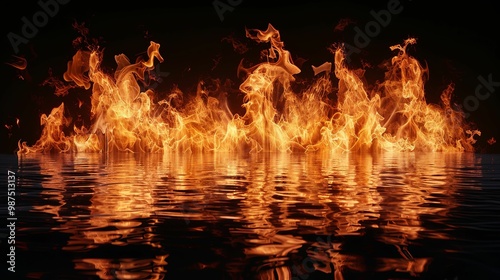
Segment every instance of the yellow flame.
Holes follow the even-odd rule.
[[[13,58],[13,62],[7,62],[6,64],[11,66],[19,70],[25,70],[27,67],[27,60],[23,57],[21,57],[13,55],[12,58]]]
[[[86,89],[92,89],[91,104],[92,126],[76,128],[68,137],[62,130],[71,124],[71,119],[64,116],[64,103],[54,109],[50,115],[42,115],[43,132],[39,140],[32,146],[19,142],[19,153],[58,151],[63,152],[94,152],[127,151],[135,152],[208,151],[327,151],[331,152],[348,151],[436,151],[455,152],[474,151],[475,138],[481,131],[471,129],[462,112],[452,108],[451,97],[454,88],[451,84],[441,95],[442,104],[428,104],[425,99],[424,85],[428,71],[414,58],[407,53],[407,46],[417,42],[412,38],[405,40],[403,45],[393,45],[390,49],[397,52],[387,67],[384,80],[372,88],[364,82],[363,71],[350,69],[346,64],[343,47],[332,48],[335,79],[330,76],[332,63],[328,62],[318,67],[313,67],[316,77],[307,88],[300,92],[295,92],[292,88],[296,74],[302,72],[293,62],[281,39],[279,31],[269,24],[267,30],[247,29],[246,36],[253,40],[271,45],[266,54],[268,60],[246,69],[240,64],[237,70],[247,75],[239,88],[245,97],[242,106],[246,111],[242,116],[232,113],[225,97],[227,93],[218,88],[213,92],[206,89],[202,80],[192,98],[177,88],[172,89],[166,98],[159,101],[154,90],[141,91],[140,83],[145,82],[145,73],[154,69],[155,59],[163,63],[159,43],[151,42],[147,52],[147,59],[133,63],[123,54],[115,56],[117,68],[113,76],[101,70],[102,52],[96,49],[91,51],[78,51],[69,63],[64,79]],[[334,79],[339,81],[335,92]],[[336,94],[337,100],[331,99],[332,93]]]

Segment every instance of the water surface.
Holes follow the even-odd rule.
[[[387,153],[383,154],[265,154],[251,155],[215,154],[67,154],[16,156],[2,155],[2,170],[9,168],[16,172],[16,272],[6,274],[13,279],[442,279],[500,279],[500,155],[420,153]],[[6,217],[7,205],[2,203],[1,214]],[[1,200],[6,201],[7,192],[3,191]]]

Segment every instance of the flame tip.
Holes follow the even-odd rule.
[[[113,76],[107,74],[100,68],[104,50],[96,47],[92,50],[78,50],[70,61],[63,76],[64,80],[92,91],[90,103],[91,127],[76,125],[71,117],[66,116],[64,103],[41,116],[42,134],[34,146],[18,143],[19,153],[43,152],[53,150],[61,152],[106,152],[115,150],[125,152],[194,151],[244,151],[248,152],[277,151],[287,152],[338,151],[474,151],[473,145],[482,132],[473,129],[465,122],[463,113],[451,107],[451,94],[455,86],[451,84],[441,94],[442,105],[426,103],[424,85],[429,70],[406,52],[407,46],[417,43],[415,38],[408,38],[401,43],[390,47],[398,52],[387,66],[385,79],[371,88],[366,84],[364,69],[350,70],[346,64],[345,43],[332,44],[329,49],[334,55],[334,61],[311,67],[315,76],[325,71],[301,92],[294,92],[295,75],[301,73],[301,69],[295,64],[289,51],[285,49],[278,30],[269,22],[266,30],[245,28],[246,37],[258,42],[269,44],[264,61],[249,68],[243,66],[244,58],[239,61],[237,76],[247,75],[238,88],[243,95],[243,114],[234,113],[229,109],[227,89],[217,81],[213,84],[199,80],[194,95],[189,96],[175,85],[165,99],[158,100],[153,88],[141,89],[155,73],[146,74],[155,67],[155,61],[165,61],[159,51],[160,44],[151,40],[147,49],[147,59],[138,58],[134,64],[123,54],[115,55],[116,69]],[[338,87],[333,86],[329,75],[331,71],[338,80]],[[65,127],[73,127],[72,134],[65,133]]]

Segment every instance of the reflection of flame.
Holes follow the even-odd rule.
[[[54,150],[88,152],[117,150],[122,151],[238,151],[246,148],[252,151],[312,151],[316,150],[339,151],[378,150],[401,151],[473,151],[474,137],[481,132],[472,130],[464,120],[464,114],[453,109],[451,102],[452,85],[442,93],[442,106],[425,103],[424,82],[427,72],[416,59],[407,54],[407,45],[416,43],[414,39],[407,39],[403,45],[391,46],[392,50],[397,51],[386,71],[385,80],[369,91],[363,80],[363,71],[353,71],[346,66],[343,48],[331,49],[334,54],[334,74],[339,81],[336,104],[328,98],[334,87],[329,77],[329,62],[314,70],[316,74],[325,71],[306,89],[298,94],[291,89],[296,75],[302,71],[292,62],[290,53],[285,49],[278,30],[270,24],[265,31],[253,29],[246,29],[247,37],[256,41],[270,44],[270,48],[265,52],[267,61],[247,69],[240,65],[239,71],[248,75],[240,87],[245,96],[243,107],[246,111],[243,116],[231,113],[225,98],[218,98],[213,96],[226,96],[219,88],[209,92],[201,81],[195,96],[188,101],[177,87],[164,100],[156,100],[155,94],[150,88],[143,93],[139,84],[145,81],[145,73],[153,69],[155,59],[164,61],[159,52],[159,44],[151,42],[147,53],[149,58],[132,63],[124,54],[115,56],[117,69],[114,75],[108,75],[101,69],[102,53],[96,48],[91,51],[78,51],[69,63],[64,79],[86,89],[92,89],[91,103],[91,114],[93,121],[91,127],[74,127],[73,132],[64,134],[65,126],[70,125],[70,119],[63,115],[63,103],[48,116],[42,115],[43,134],[33,147],[23,143],[19,143],[19,153],[24,153]]]
[[[460,185],[457,174],[462,166],[470,166],[475,160],[473,154],[461,154],[425,153],[421,155],[401,153],[388,153],[383,156],[359,155],[355,154],[318,157],[297,158],[293,157],[264,158],[265,165],[249,166],[245,176],[253,182],[246,193],[242,213],[245,224],[245,231],[258,237],[247,240],[250,248],[244,251],[248,257],[267,256],[272,262],[262,264],[258,272],[262,279],[278,279],[305,278],[315,270],[334,275],[334,280],[343,279],[347,269],[356,273],[393,272],[405,273],[415,277],[425,272],[432,259],[425,256],[414,257],[411,252],[412,241],[432,235],[436,239],[446,240],[452,237],[425,227],[422,223],[422,216],[444,218],[457,203],[452,199],[455,188]],[[280,232],[302,227],[312,227],[315,231],[310,233],[318,236],[308,249],[309,257],[288,266],[284,263],[291,260],[296,251],[306,243],[301,236],[285,236]],[[347,250],[345,242],[350,239],[378,243],[388,247],[386,253],[373,256],[376,265],[369,268],[365,266],[366,261],[364,251]],[[297,206],[306,203],[314,205],[313,209]],[[371,230],[378,234],[366,238]],[[280,212],[280,217],[272,217],[275,211]],[[297,215],[296,210],[303,211],[303,215]],[[315,181],[314,188],[307,187]],[[360,244],[359,250],[366,250]],[[337,229],[332,235],[332,227]],[[241,231],[233,231],[236,236]],[[434,201],[437,196],[440,202]]]
[[[156,280],[165,279],[166,270],[164,268],[167,264],[166,259],[169,255],[163,255],[161,256],[157,256],[153,259],[135,259],[131,258],[115,259],[111,260],[107,259],[92,258],[80,259],[75,260],[75,268],[79,270],[89,271],[96,271],[96,275],[101,279],[147,279]],[[152,266],[155,269],[151,269]]]
[[[51,200],[44,200],[43,205],[33,205],[33,211],[46,213],[58,221],[56,230],[71,234],[63,249],[72,252],[88,252],[109,244],[121,249],[128,245],[145,246],[146,250],[162,249],[160,253],[146,260],[122,257],[114,259],[83,257],[75,260],[77,269],[91,270],[104,279],[121,276],[138,277],[153,266],[157,269],[166,269],[165,258],[169,255],[166,235],[158,234],[157,227],[182,218],[193,231],[211,231],[216,236],[243,243],[242,252],[248,258],[262,260],[255,272],[264,279],[290,279],[297,277],[302,279],[314,270],[332,274],[340,280],[349,272],[359,273],[399,272],[414,276],[424,272],[431,261],[425,254],[413,252],[413,244],[430,237],[439,240],[450,240],[449,233],[434,229],[423,222],[429,219],[446,220],[448,215],[457,205],[455,198],[456,190],[472,177],[463,177],[463,169],[479,164],[473,153],[386,153],[382,155],[349,153],[336,154],[324,153],[305,154],[261,153],[242,157],[236,154],[224,153],[192,154],[185,156],[174,153],[166,155],[152,154],[70,155],[44,155],[40,161],[40,174],[51,179],[43,181],[40,195]],[[352,244],[363,240],[370,244],[382,244],[387,250],[366,256],[363,245],[349,249]],[[229,222],[233,225],[225,232],[213,231],[214,224]],[[468,175],[481,178],[481,171],[468,171]],[[74,202],[91,206],[78,208],[72,207]],[[373,267],[367,267],[367,258],[372,258]],[[305,262],[298,252],[308,254]],[[128,269],[143,266],[144,270]],[[152,278],[162,273],[151,273]],[[185,209],[186,202],[193,206]]]
[[[141,171],[144,175],[132,182],[126,183],[132,169],[138,171],[142,168],[152,171],[155,166],[149,166],[147,162],[142,162],[140,166],[136,163],[135,159],[130,157],[114,159],[112,163],[101,169],[103,163],[98,153],[84,156],[57,158],[44,158],[40,162],[41,174],[52,179],[43,183],[42,195],[58,202],[33,206],[33,211],[42,212],[52,215],[53,219],[57,219],[61,224],[52,230],[66,232],[71,236],[62,250],[73,252],[88,252],[96,249],[103,245],[110,245],[120,248],[128,245],[145,246],[145,250],[162,248],[156,240],[152,225],[144,226],[141,220],[146,218],[154,222],[153,216],[155,200],[152,196],[152,182],[157,180],[158,173],[149,174]],[[103,258],[88,258],[74,259],[76,270],[92,271],[101,279],[164,279],[167,254],[158,254],[147,258],[138,258],[134,256],[109,259]],[[72,205],[74,200],[81,200],[89,197],[90,206],[74,212],[68,211],[68,205]],[[65,195],[68,189],[75,188],[75,184],[89,189],[84,193],[74,193],[70,198]],[[100,181],[93,181],[97,179],[92,174],[101,174],[108,172],[107,176],[102,176]],[[75,173],[75,178],[69,174]]]
[[[463,184],[456,179],[461,167],[473,165],[475,160],[473,155],[432,153],[425,153],[421,155],[400,153],[371,157],[368,153],[362,156],[354,155],[347,161],[327,160],[324,170],[332,173],[323,176],[337,178],[333,183],[339,186],[339,193],[330,198],[340,206],[340,211],[334,214],[338,230],[330,237],[365,235],[374,230],[381,233],[368,238],[375,238],[370,242],[379,242],[393,247],[394,257],[385,256],[377,258],[377,266],[370,268],[373,272],[381,272],[394,271],[407,273],[414,277],[424,273],[432,259],[425,257],[413,257],[409,249],[411,241],[430,235],[434,238],[445,240],[453,237],[440,233],[436,233],[422,225],[421,217],[425,215],[431,217],[445,217],[456,204],[452,195],[456,187]],[[344,279],[344,272],[348,270],[360,273],[370,271],[364,266],[366,262],[361,251],[357,256],[354,251],[344,250],[347,245],[339,240],[330,240],[329,236],[326,241],[320,237],[313,245],[316,249],[310,251],[310,258],[316,263],[315,270],[322,270],[327,273],[331,273],[330,266],[324,264],[333,263],[334,280]],[[439,197],[439,202],[434,201],[434,197]],[[433,207],[425,206],[432,203]],[[361,246],[359,250],[366,250]]]

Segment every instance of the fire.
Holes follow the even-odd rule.
[[[13,55],[13,62],[10,62],[6,63],[6,64],[11,66],[19,70],[25,70],[27,67],[27,60],[23,57],[21,57]]]
[[[42,135],[33,146],[19,142],[19,154],[54,151],[65,152],[99,152],[122,151],[136,152],[209,151],[248,151],[252,152],[271,151],[326,151],[331,152],[354,151],[427,151],[466,152],[474,150],[475,136],[481,133],[465,121],[464,113],[452,107],[451,96],[454,89],[452,84],[441,94],[441,105],[426,103],[424,85],[428,72],[417,60],[408,54],[407,47],[417,42],[412,38],[405,40],[403,44],[390,47],[396,53],[386,68],[384,80],[371,87],[364,82],[363,71],[350,69],[345,62],[345,54],[341,45],[331,49],[334,61],[313,68],[315,77],[308,87],[296,93],[293,88],[295,77],[302,70],[293,63],[290,52],[286,50],[278,30],[269,24],[267,30],[246,29],[246,37],[269,46],[265,61],[250,68],[238,67],[239,74],[247,75],[238,88],[245,96],[242,106],[246,112],[242,115],[232,113],[225,98],[226,94],[221,87],[209,91],[202,80],[194,94],[186,94],[178,88],[172,89],[165,99],[158,100],[157,92],[151,89],[141,91],[141,83],[145,82],[145,75],[153,70],[155,61],[163,62],[159,43],[151,42],[147,50],[147,59],[131,62],[125,54],[115,55],[117,67],[113,74],[106,73],[101,66],[103,52],[98,48],[77,51],[63,76],[67,83],[91,90],[91,126],[74,126],[71,132],[67,130],[72,124],[72,118],[64,115],[64,103],[41,117]],[[336,93],[336,101],[330,97]]]

